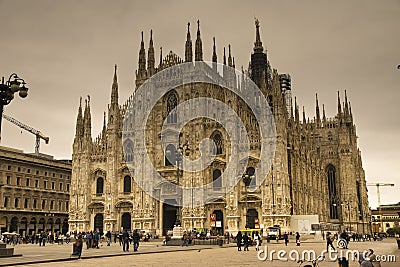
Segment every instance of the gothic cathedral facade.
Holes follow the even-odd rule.
[[[255,180],[254,173],[260,148],[254,123],[247,107],[237,98],[211,85],[194,85],[190,87],[175,88],[163,96],[157,103],[148,125],[150,134],[150,156],[158,173],[170,182],[188,185],[211,184],[214,191],[223,192],[221,197],[215,198],[203,205],[185,206],[181,208],[152,197],[139,186],[134,176],[150,175],[128,167],[129,162],[135,166],[132,150],[136,148],[130,144],[123,143],[123,123],[131,98],[121,106],[118,101],[118,87],[116,66],[111,91],[111,100],[104,118],[103,130],[92,140],[90,98],[86,99],[84,107],[80,103],[76,125],[76,132],[73,145],[71,189],[69,211],[69,230],[78,232],[93,230],[118,232],[122,229],[139,229],[161,235],[172,229],[179,217],[183,229],[196,229],[211,230],[215,233],[234,233],[245,228],[265,228],[276,225],[287,231],[292,230],[291,218],[298,215],[317,215],[322,229],[331,230],[347,229],[356,232],[370,233],[370,214],[365,177],[351,107],[346,94],[342,103],[338,92],[337,113],[333,118],[326,118],[324,107],[321,112],[317,97],[314,119],[307,118],[303,108],[301,119],[297,99],[293,103],[291,93],[291,78],[289,74],[279,74],[276,69],[272,69],[260,37],[260,25],[256,20],[256,38],[248,70],[242,70],[262,91],[272,111],[276,129],[276,151],[270,170],[259,186],[255,186],[252,180],[248,186],[241,182],[228,191],[218,178],[224,171],[231,156],[229,148],[235,145],[221,125],[213,121],[200,118],[191,121],[182,128],[180,143],[170,143],[163,151],[160,140],[162,124],[178,104],[186,100],[202,96],[212,97],[228,104],[237,112],[250,132],[250,146],[251,154],[245,173]],[[139,65],[136,74],[136,90],[147,80],[154,75],[173,66],[186,62],[203,61],[202,43],[198,21],[194,53],[188,23],[188,28],[184,60],[171,51],[164,57],[160,54],[160,63],[156,66],[152,33],[146,57],[143,33],[139,55]],[[210,138],[216,144],[215,159],[204,171],[192,173],[182,172],[164,155],[174,153],[184,143],[197,144],[205,138]],[[229,45],[228,56],[223,55],[223,64],[235,69],[235,62]],[[192,147],[187,157],[193,159],[199,157],[200,152],[197,147]],[[217,57],[214,38],[212,62],[217,64]],[[159,194],[174,195],[161,185]],[[179,118],[170,115],[170,123],[178,123]]]

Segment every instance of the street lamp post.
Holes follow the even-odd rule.
[[[14,94],[19,91],[19,96],[24,99],[27,95],[28,88],[24,86],[26,85],[25,81],[21,78],[17,76],[18,75],[14,73],[9,76],[9,78],[5,83],[4,77],[2,77],[2,81],[0,85],[0,142],[1,140],[1,132],[2,118],[4,107],[5,106],[9,104],[14,98]]]
[[[178,151],[176,151],[176,155],[177,173],[177,187],[179,191],[180,189],[180,175],[182,164],[183,157],[182,154],[184,151],[186,156],[188,155],[190,151],[189,146],[188,144],[184,144],[183,146],[179,146]],[[176,220],[175,225],[180,226],[181,226],[180,218],[181,208],[181,204],[183,203],[178,203],[178,207],[176,216]],[[182,196],[178,192],[179,200],[182,201]]]

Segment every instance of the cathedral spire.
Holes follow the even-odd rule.
[[[260,36],[259,27],[260,27],[259,23],[260,24],[258,19],[255,19],[256,33],[256,40],[254,44],[254,48],[253,49],[255,53],[262,53],[264,49],[263,48]]]
[[[233,66],[231,67],[235,68],[235,58],[233,56]]]
[[[232,67],[232,61],[231,50],[231,46],[229,43],[228,48],[228,66],[231,67]]]
[[[348,116],[349,114],[349,108],[347,96],[347,92],[345,89],[345,99],[344,110],[345,116]]]
[[[185,45],[185,62],[189,62],[193,61],[192,48],[192,44],[190,32],[190,22],[188,22],[187,27],[187,39]],[[197,42],[196,40],[196,44],[197,46]]]
[[[162,65],[162,59],[163,61],[162,54],[162,47],[160,47],[160,61],[159,65],[160,69]]]
[[[338,96],[338,114],[341,114],[342,112],[341,104],[340,95],[339,91],[337,92]]]
[[[87,99],[86,101],[85,99],[85,108],[83,121],[84,127],[84,132],[85,140],[88,141],[90,140],[91,142],[91,120],[90,101],[90,97],[88,94]]]
[[[150,78],[155,72],[155,56],[153,42],[152,33],[152,29],[150,32],[150,37],[148,53],[148,59],[147,63],[148,67],[147,68],[147,72]]]
[[[297,103],[297,99],[295,96],[295,121],[298,122],[299,122],[299,108]]]
[[[318,96],[316,92],[316,120],[317,124],[320,124],[321,120],[320,119],[320,112],[318,100]]]
[[[215,37],[213,37],[213,55],[212,59],[213,65],[213,69],[215,69],[216,71],[217,67],[217,49],[215,45]]]
[[[83,126],[82,109],[82,97],[80,97],[80,103],[79,105],[77,118],[76,125],[76,133],[75,138],[81,139],[79,138],[83,137],[84,130]]]
[[[226,59],[225,46],[224,48],[223,52],[224,50],[223,57],[223,64],[226,65]]]
[[[147,74],[146,73],[146,57],[144,43],[143,30],[141,33],[141,47],[139,52],[138,69],[138,78],[142,80],[146,79]]]
[[[115,63],[114,70],[114,74],[112,87],[111,98],[111,105],[118,105],[118,90],[117,73],[117,66]]]
[[[254,43],[254,51],[251,55],[250,68],[250,74],[251,78],[259,88],[264,83],[262,79],[272,77],[271,69],[270,69],[267,57],[267,55],[264,51],[261,40],[260,35],[260,23],[258,19],[255,20],[256,32],[256,40]],[[265,84],[269,87],[268,81],[266,81]],[[265,75],[262,73],[265,72]],[[270,88],[265,88],[268,89]]]
[[[195,61],[203,61],[202,43],[200,35],[200,24],[199,20],[197,21],[198,27],[197,32],[197,36],[195,50]]]
[[[305,108],[303,105],[303,124],[306,124],[307,120],[306,119]]]
[[[323,122],[325,126],[326,121],[325,108],[323,103]]]

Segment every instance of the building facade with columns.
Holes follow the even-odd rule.
[[[72,161],[71,197],[69,211],[69,224],[72,231],[138,229],[163,234],[173,228],[178,216],[184,229],[206,229],[221,234],[228,232],[234,233],[243,228],[265,228],[276,225],[289,232],[291,217],[297,215],[317,215],[323,229],[344,229],[369,232],[370,218],[364,172],[351,107],[346,94],[342,103],[338,92],[337,113],[333,118],[326,118],[324,107],[321,108],[316,97],[315,117],[310,120],[303,111],[301,116],[297,100],[292,100],[291,77],[272,68],[260,36],[260,24],[256,21],[254,46],[248,70],[242,70],[242,75],[247,75],[261,90],[270,107],[275,122],[276,140],[275,155],[266,177],[257,177],[257,164],[260,159],[260,133],[254,114],[238,96],[218,85],[197,83],[174,88],[161,97],[152,110],[146,125],[146,147],[136,147],[129,138],[123,138],[124,122],[132,103],[132,96],[123,104],[119,105],[117,73],[116,66],[111,89],[111,101],[105,114],[103,130],[93,140],[91,130],[90,98],[86,99],[84,105],[80,104],[77,118]],[[231,148],[237,146],[238,140],[231,140],[223,126],[214,120],[197,117],[184,125],[174,113],[177,106],[185,100],[206,97],[216,99],[230,106],[240,118],[249,137],[250,156],[243,172],[228,174],[237,177],[249,175],[252,179],[247,187],[241,180],[231,189],[220,178],[233,156]],[[204,61],[199,21],[193,54],[190,24],[186,36],[184,60],[171,50],[164,58],[161,50],[157,64],[151,32],[147,56],[142,32],[136,81],[132,93],[154,75],[163,71],[164,83],[179,78],[179,73],[168,71],[170,67],[185,63]],[[154,199],[136,183],[152,173],[138,167],[139,163],[134,156],[137,149],[145,149],[157,172],[169,182],[189,187],[204,185],[210,185],[204,205],[186,205],[181,210],[172,204],[180,201],[175,189],[165,184],[159,184],[154,187],[159,197]],[[180,146],[191,144],[184,157],[193,160],[200,157],[199,142],[206,138],[214,140],[214,159],[206,169],[197,172],[181,171],[176,166],[176,158],[171,160],[167,155],[174,155]],[[212,65],[203,69],[209,77],[218,76],[233,82],[231,86],[244,86],[236,82],[236,76],[229,71],[219,71]],[[171,131],[168,127],[174,124],[182,126],[178,142],[172,142],[163,147],[160,136],[167,137]],[[235,68],[235,61],[229,44],[227,55],[224,47],[223,66]],[[214,40],[212,62],[217,63],[216,45]],[[144,101],[133,109],[141,109],[146,106]],[[217,114],[222,120],[225,114]],[[219,113],[210,106],[211,111]]]
[[[68,220],[69,196],[72,164],[70,160],[55,160],[52,156],[43,154],[38,155],[25,153],[21,150],[0,146],[0,228],[1,232],[14,232],[24,235],[36,234],[45,231],[68,233]]]

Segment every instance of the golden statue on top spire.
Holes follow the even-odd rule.
[[[258,27],[260,23],[261,22],[257,19],[259,18],[254,17],[255,21],[255,25]]]

